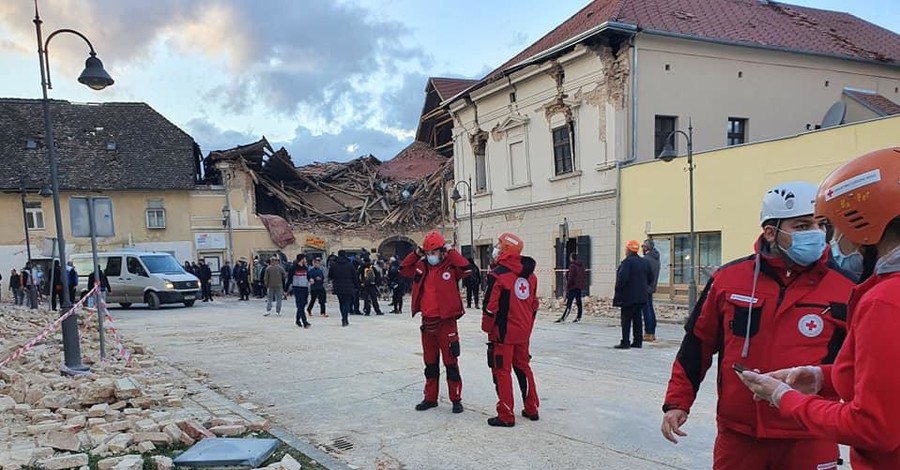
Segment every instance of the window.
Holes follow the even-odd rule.
[[[486,163],[486,140],[482,140],[478,142],[475,151],[475,162],[476,184],[475,192],[478,193],[486,192],[488,188],[487,186]]]
[[[657,115],[655,118],[655,136],[654,157],[658,156],[662,151],[671,133],[675,131],[677,127],[677,117],[671,116],[663,116]],[[677,149],[677,140],[673,138],[672,142],[673,148]]]
[[[727,137],[727,145],[729,146],[742,144],[746,142],[747,124],[748,120],[744,118],[737,118],[732,117],[728,118]]]
[[[109,277],[118,277],[122,275],[122,260],[120,256],[115,256],[109,258],[107,262],[105,270],[105,274]]]
[[[573,172],[574,168],[573,159],[574,151],[573,147],[574,123],[570,122],[568,124],[552,129],[555,176]]]
[[[659,285],[672,284],[688,284],[690,279],[690,235],[683,233],[663,236],[652,236],[656,247],[660,254],[661,269],[659,279]],[[697,276],[696,281],[698,285],[702,287],[721,264],[721,232],[716,232],[696,234]]]
[[[42,203],[39,201],[25,201],[25,215],[27,227],[30,230],[42,230],[45,228],[44,221],[44,217],[42,207]]]
[[[146,272],[138,258],[129,256],[127,259],[127,264],[128,272],[132,274],[144,277],[148,277]]]
[[[147,200],[146,219],[147,229],[165,229],[166,227],[165,211],[162,200]]]
[[[510,180],[511,186],[518,186],[526,184],[530,182],[528,173],[529,171],[525,144],[523,140],[509,143]]]

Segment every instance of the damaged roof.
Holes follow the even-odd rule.
[[[900,105],[881,95],[873,91],[845,88],[842,93],[849,98],[857,102],[877,115],[882,117],[896,115],[900,114]]]
[[[542,54],[569,43],[573,44],[608,26],[625,31],[680,36],[689,39],[705,40],[794,52],[834,56],[842,58],[894,65],[900,64],[900,35],[847,13],[804,7],[766,0],[595,0],[524,50],[490,73],[474,87],[493,82],[516,67],[530,62]]]
[[[57,147],[60,188],[64,190],[147,190],[194,189],[198,148],[190,136],[145,103],[116,103],[82,104],[52,99],[50,104]],[[18,189],[21,182],[31,188],[50,182],[41,100],[2,98],[0,102],[0,189]]]
[[[438,94],[441,101],[448,100],[473,85],[477,84],[480,80],[474,79],[444,78],[445,77],[431,77],[430,80],[432,85]]]
[[[394,159],[384,163],[369,154],[347,162],[318,162],[295,168],[285,148],[274,151],[266,139],[257,142],[227,150],[211,152],[207,158],[211,165],[225,162],[249,173],[255,184],[256,214],[277,215],[288,221],[291,225],[336,231],[343,230],[370,231],[401,226],[407,228],[432,227],[440,222],[446,212],[444,193],[446,183],[452,179],[452,160],[438,155],[426,145],[419,143],[411,144]]]

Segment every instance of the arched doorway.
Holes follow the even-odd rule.
[[[411,239],[409,237],[397,235],[385,239],[380,245],[378,251],[385,258],[389,258],[393,256],[400,260],[416,249],[417,244]]]

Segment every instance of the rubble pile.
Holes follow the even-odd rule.
[[[127,366],[110,352],[110,361],[99,362],[98,339],[95,317],[80,321],[82,351],[85,363],[91,365],[91,374],[75,377],[61,376],[59,369],[62,358],[62,335],[58,332],[0,371],[0,468],[7,470],[33,465],[48,470],[91,468],[124,470],[150,468],[162,470],[173,469],[173,463],[163,450],[187,447],[202,439],[215,436],[238,436],[268,429],[267,421],[250,422],[230,413],[216,416],[193,395],[212,392],[169,367],[159,364],[138,345],[129,345],[134,355],[133,363]],[[47,311],[0,306],[0,359],[5,358],[56,318],[56,313]],[[98,466],[88,467],[89,460],[98,461]]]
[[[612,299],[603,297],[597,297],[587,296],[582,298],[584,316],[592,316],[614,318],[618,319],[620,314],[620,308],[612,306]],[[654,309],[658,321],[669,323],[683,323],[689,314],[687,307],[678,305],[658,303],[654,303]],[[565,298],[551,298],[540,298],[540,311],[551,313],[555,315],[560,314],[565,310],[566,302]],[[575,312],[570,312],[570,318],[574,318]],[[573,302],[573,310],[577,308]]]
[[[452,160],[442,156],[423,144],[413,144],[393,160],[383,163],[371,154],[346,162],[327,162],[294,167],[289,154],[283,147],[275,151],[264,137],[260,141],[226,150],[211,152],[205,162],[207,174],[216,175],[223,164],[250,175],[255,187],[257,213],[281,216],[295,228],[364,231],[400,227],[411,229],[435,226],[447,209],[446,187],[453,177]]]

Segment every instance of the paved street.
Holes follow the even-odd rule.
[[[420,413],[412,408],[420,400],[423,378],[417,319],[411,320],[408,314],[365,317],[351,316],[351,327],[341,329],[334,299],[330,297],[329,318],[313,317],[311,330],[294,327],[292,298],[285,305],[285,316],[263,318],[264,302],[227,300],[185,308],[115,310],[111,312],[126,337],[137,339],[153,349],[157,356],[186,369],[203,369],[232,396],[246,390],[278,426],[313,444],[329,444],[341,437],[353,446],[338,456],[350,465],[362,468],[458,468],[565,468],[692,469],[710,468],[714,430],[714,377],[709,375],[686,430],[690,435],[675,447],[659,435],[662,395],[682,329],[675,325],[661,325],[658,332],[661,342],[641,350],[616,351],[618,328],[608,319],[591,318],[580,324],[555,325],[549,313],[539,317],[532,343],[533,364],[541,402],[541,420],[535,423],[520,418],[513,429],[489,428],[485,420],[494,415],[495,395],[485,357],[484,335],[479,328],[480,315],[474,309],[461,321],[463,394],[466,413],[451,415],[443,381],[441,407]]]

